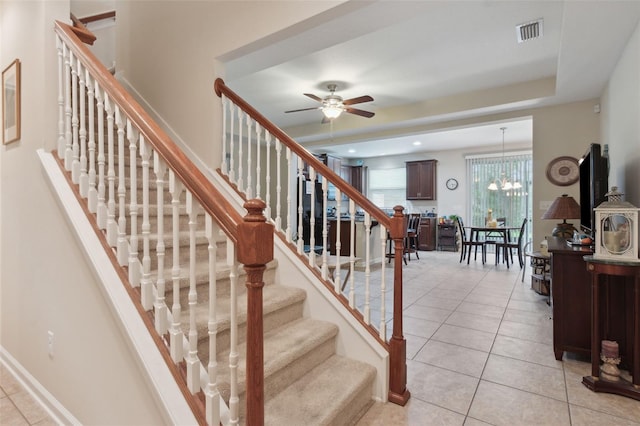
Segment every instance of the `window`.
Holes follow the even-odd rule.
[[[466,156],[469,199],[467,216],[470,220],[464,221],[470,225],[484,225],[488,209],[492,209],[492,218],[505,217],[508,226],[520,226],[525,217],[529,219],[529,223],[532,217],[532,199],[531,195],[532,181],[532,155],[530,151],[516,153],[496,154],[489,156]],[[500,182],[503,178],[508,179],[511,183],[520,182],[521,188],[489,190],[489,185],[495,181],[500,188]],[[525,231],[525,243],[531,239],[530,227],[528,225]]]
[[[369,169],[369,180],[368,197],[377,207],[390,209],[397,205],[406,205],[406,170],[404,166],[400,168],[384,169]]]

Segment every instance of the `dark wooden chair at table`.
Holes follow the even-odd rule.
[[[411,260],[411,253],[415,253],[418,260],[419,258],[418,251],[418,247],[419,243],[418,240],[420,228],[421,218],[421,213],[413,213],[408,215],[407,228],[405,240],[405,252],[407,255],[408,260]]]
[[[479,246],[481,249],[481,255],[483,265],[486,259],[486,250],[485,246],[484,241],[477,241],[471,240],[472,236],[468,236],[465,229],[462,218],[458,217],[456,221],[457,222],[461,240],[461,252],[460,263],[464,260],[465,254],[467,257],[467,263],[470,263],[471,252],[471,248],[474,247],[474,260],[477,260],[477,252]]]
[[[524,265],[524,247],[523,243],[524,241],[525,229],[528,219],[524,217],[517,240],[513,241],[508,241],[505,245],[505,251],[504,255],[506,256],[507,254],[511,256],[511,259],[513,259],[513,254],[512,250],[516,249],[519,262],[521,269]]]
[[[506,241],[504,241],[503,234],[498,232],[493,233],[491,232],[486,232],[484,240],[486,246],[493,246],[495,255],[495,263],[498,264],[500,257],[500,252],[502,251],[504,256],[506,249],[505,245]],[[500,217],[495,219],[498,227],[506,227],[506,217]],[[486,217],[485,222],[486,224]]]

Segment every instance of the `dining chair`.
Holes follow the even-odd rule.
[[[465,255],[467,255],[467,264],[470,264],[471,250],[472,246],[475,250],[474,255],[474,260],[477,260],[477,250],[479,246],[481,249],[481,255],[483,265],[486,259],[486,251],[485,246],[483,241],[475,241],[471,240],[471,236],[467,236],[463,223],[463,221],[461,218],[457,218],[456,222],[457,222],[459,230],[461,237],[461,256],[459,262],[461,263],[464,259]]]
[[[419,260],[418,249],[418,242],[420,227],[421,217],[421,213],[413,213],[408,215],[407,228],[405,240],[405,252],[407,255],[408,260],[411,260],[411,253],[415,253],[418,260]]]
[[[521,226],[519,235],[518,236],[517,241],[508,241],[505,245],[505,251],[504,255],[507,256],[507,249],[509,254],[513,259],[512,250],[517,250],[517,255],[521,269],[524,265],[524,260],[523,251],[524,253],[523,241],[525,233],[525,229],[528,219],[524,218]]]
[[[485,234],[484,241],[487,246],[493,246],[495,255],[495,263],[498,264],[500,259],[500,252],[503,251],[503,257],[506,252],[506,247],[503,245],[508,241],[505,241],[502,233],[495,233],[487,232]],[[496,222],[498,227],[506,227],[506,217],[497,217]]]

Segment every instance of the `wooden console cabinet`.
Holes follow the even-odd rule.
[[[418,240],[419,249],[425,251],[432,251],[436,249],[436,218],[432,217],[421,217],[420,228]]]
[[[555,359],[561,360],[565,351],[583,354],[589,357],[591,350],[591,278],[582,257],[593,253],[589,247],[569,246],[564,238],[548,238],[548,248],[550,253],[551,273],[551,288],[553,311],[553,343]]]

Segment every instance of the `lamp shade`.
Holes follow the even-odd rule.
[[[541,219],[562,219],[563,223],[558,223],[552,232],[552,236],[556,237],[571,238],[575,230],[576,230],[572,224],[566,222],[566,219],[576,219],[580,218],[580,207],[573,197],[564,194],[560,197],[557,197],[543,215]]]
[[[568,196],[566,193],[561,196],[556,198],[551,205],[543,215],[541,219],[580,219],[580,207],[573,197]]]

